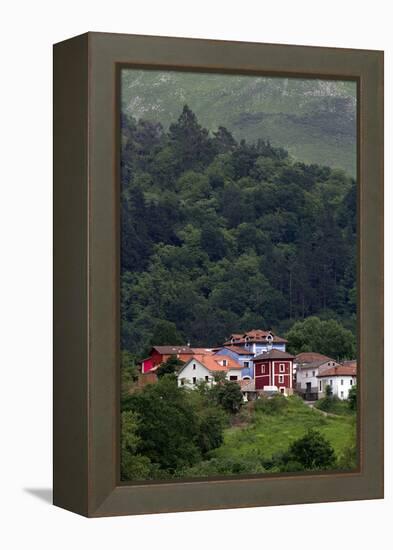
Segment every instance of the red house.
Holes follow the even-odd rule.
[[[172,356],[176,356],[180,360],[185,362],[189,360],[192,355],[194,355],[194,350],[187,346],[155,346],[151,349],[149,357],[141,361],[141,370],[142,374],[146,373],[165,362]]]
[[[283,394],[288,395],[293,393],[293,361],[294,357],[288,353],[274,349],[270,351],[256,356],[253,361],[254,363],[255,390],[266,390],[275,387]]]

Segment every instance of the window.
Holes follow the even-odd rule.
[[[344,385],[344,381],[345,380],[341,379],[341,385]]]
[[[279,375],[279,382],[280,384],[284,383],[284,377],[283,375]]]
[[[249,366],[249,362],[248,361],[244,361],[244,368],[248,368]]]
[[[209,376],[205,376],[205,381],[208,382],[209,382]]]
[[[232,381],[236,381],[238,380],[238,376],[236,375],[230,375],[229,379]]]
[[[280,393],[283,394],[284,394],[285,390],[285,388],[283,387],[280,388]]]
[[[341,398],[345,397],[344,396],[344,392],[342,390],[340,393]]]
[[[353,381],[351,378],[350,383],[351,387],[353,385]]]
[[[193,367],[193,370],[196,370],[196,365],[194,362],[192,369]]]
[[[308,371],[306,371],[306,377],[308,377]]]
[[[317,371],[314,371],[316,370],[312,371],[312,376],[315,377],[315,372]]]
[[[322,391],[322,381],[320,381],[319,384],[319,391]]]
[[[333,385],[333,380],[330,380],[330,386],[332,389]]]
[[[185,379],[183,377],[181,380],[181,384],[183,387],[185,383]]]
[[[227,366],[227,361],[225,358],[223,361],[223,366]]]
[[[192,381],[195,386],[196,383],[196,379],[197,381],[196,377],[193,377]]]
[[[261,371],[263,375],[265,372],[265,366],[264,363],[261,367]]]
[[[279,364],[279,372],[285,372],[285,364]]]

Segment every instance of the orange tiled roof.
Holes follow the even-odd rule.
[[[210,355],[214,353],[213,349],[211,348],[194,348],[193,346],[192,350],[195,355]]]
[[[216,371],[226,371],[234,369],[242,369],[241,365],[234,361],[226,355],[219,355],[204,354],[200,355],[195,355],[194,358],[204,365],[207,369],[213,372]],[[224,360],[228,361],[226,366],[221,365],[220,362]]]
[[[345,376],[356,376],[356,366],[337,365],[337,366],[331,368],[324,371],[320,374],[319,373],[318,377],[324,377]]]
[[[357,361],[355,360],[348,360],[346,361],[342,361],[341,363],[343,366],[347,366],[354,367],[356,370],[357,366]]]

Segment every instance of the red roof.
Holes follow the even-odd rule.
[[[272,331],[268,331],[259,329],[254,329],[249,331],[242,334],[232,334],[227,342],[224,343],[224,347],[231,344],[242,344],[248,342],[254,343],[255,342],[266,342],[271,341],[277,343],[285,343],[288,341],[283,338],[275,335]],[[267,338],[271,336],[273,338]]]
[[[254,362],[268,360],[273,359],[271,360],[282,359],[293,360],[294,356],[286,352],[281,351],[279,350],[273,349],[268,352],[264,353],[263,353],[257,356],[253,359]]]
[[[323,377],[346,376],[356,376],[356,366],[337,365],[337,366],[331,368],[324,371],[320,374],[318,374],[318,377]]]
[[[313,363],[319,361],[334,361],[333,359],[327,356],[314,352],[304,352],[297,354],[295,357],[295,362],[298,363],[302,364],[309,363]]]
[[[163,346],[153,346],[153,348],[152,349],[163,355],[189,354],[193,356],[193,349],[188,346],[176,346],[167,345]]]

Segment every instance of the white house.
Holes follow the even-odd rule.
[[[236,381],[241,380],[241,372],[242,366],[227,356],[223,355],[215,355],[207,354],[205,355],[196,355],[189,360],[179,371],[177,376],[178,382],[178,386],[195,387],[196,383],[205,382],[212,386],[215,382],[215,375],[220,372],[224,373],[226,379]]]
[[[312,352],[307,352],[299,354],[295,358],[294,363],[296,366],[296,391],[306,399],[318,399],[319,386],[318,377],[321,374],[325,371],[334,367],[339,364],[335,360],[326,356]]]
[[[325,397],[326,393],[326,387],[330,386],[332,390],[332,394],[336,396],[340,399],[348,399],[349,392],[356,384],[356,363],[352,362],[352,365],[337,365],[325,371],[318,376],[318,397],[321,398]]]

